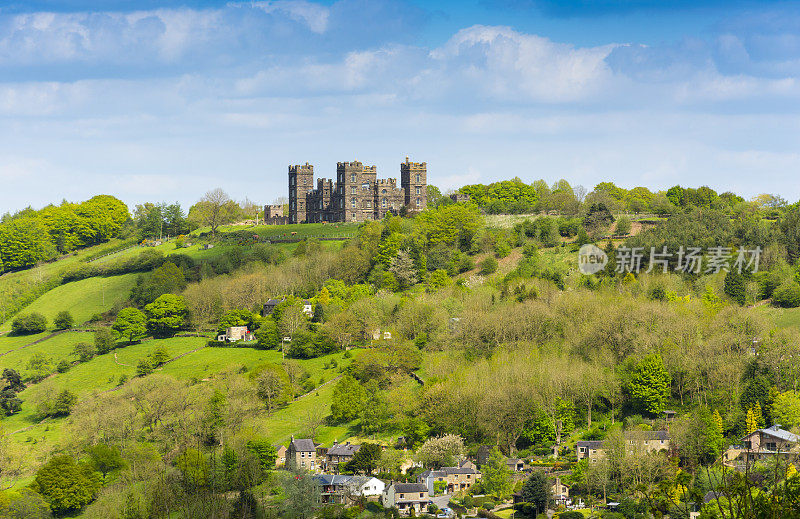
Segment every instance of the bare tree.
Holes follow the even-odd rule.
[[[583,202],[585,197],[588,192],[587,188],[582,185],[576,185],[573,189],[573,190],[575,197],[579,202]]]

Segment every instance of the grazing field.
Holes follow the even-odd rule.
[[[0,335],[0,366],[5,366],[6,359],[3,355],[4,354],[11,351],[43,338],[53,332],[43,332],[43,333],[31,335],[13,336],[8,334]]]
[[[64,270],[83,260],[119,246],[124,241],[116,239],[103,244],[76,251],[55,261],[41,264],[33,268],[14,272],[8,272],[0,275],[0,321],[4,322],[15,313],[21,304],[28,304],[37,297],[58,284],[53,284]]]
[[[117,386],[121,375],[131,378],[135,375],[137,362],[149,355],[159,346],[166,346],[171,357],[202,347],[206,342],[205,338],[187,337],[178,338],[154,340],[119,348],[109,353],[97,356],[88,362],[74,365],[65,373],[56,373],[40,383],[31,385],[18,395],[22,402],[22,411],[4,419],[0,423],[4,430],[15,434],[11,435],[12,440],[19,442],[49,442],[55,445],[60,439],[60,432],[63,419],[48,419],[41,423],[36,411],[36,402],[43,392],[69,390],[79,397],[93,392],[110,390]],[[49,346],[65,351],[72,348],[68,344],[55,342]],[[45,345],[62,337],[58,336],[40,344]],[[63,339],[68,343],[72,337]]]
[[[135,282],[138,274],[125,274],[125,275],[106,277],[95,277],[69,283],[57,287],[45,293],[23,309],[20,313],[38,312],[45,316],[51,326],[54,318],[60,311],[68,311],[72,314],[76,326],[83,324],[96,314],[105,312],[116,304],[126,301]],[[11,330],[11,317],[0,327],[0,331]]]
[[[74,361],[78,357],[71,355],[75,345],[81,342],[92,343],[93,337],[92,333],[70,332],[65,332],[50,338],[42,342],[25,347],[9,353],[0,358],[0,364],[4,368],[10,368],[16,370],[25,376],[26,370],[26,366],[31,356],[37,353],[43,353],[52,359],[53,366],[63,359],[70,361]],[[29,342],[35,341],[35,338]]]
[[[352,237],[357,231],[359,224],[353,223],[313,223],[311,224],[303,224],[246,226],[236,225],[219,227],[220,232],[224,233],[228,233],[245,231],[250,234],[257,235],[261,238],[272,238],[276,239],[285,238],[301,239],[310,238]]]

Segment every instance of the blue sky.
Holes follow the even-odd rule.
[[[109,192],[130,203],[177,200],[188,206],[209,189],[220,186],[236,198],[266,203],[286,194],[286,168],[289,163],[313,162],[319,176],[332,176],[337,161],[357,159],[378,166],[380,176],[397,177],[404,156],[429,163],[429,181],[445,189],[518,176],[526,181],[566,179],[589,188],[606,179],[627,187],[710,186],[749,197],[763,192],[778,193],[795,202],[800,196],[800,2],[610,0],[566,2],[551,0],[478,0],[427,2],[416,0],[261,1],[159,0],[10,0],[0,5],[0,212]]]

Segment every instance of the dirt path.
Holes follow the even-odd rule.
[[[0,358],[8,354],[25,348],[45,341],[56,336],[72,330],[59,330],[45,337],[41,338],[37,340],[19,347],[0,354]]]
[[[125,364],[118,361],[117,353],[115,350],[114,355],[114,360],[117,365],[131,367],[137,367],[129,364]]]

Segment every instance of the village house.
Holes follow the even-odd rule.
[[[566,504],[569,500],[569,495],[570,487],[561,481],[560,477],[556,477],[552,482],[551,489],[551,494],[554,501],[558,504]]]
[[[649,431],[631,430],[624,433],[626,450],[629,454],[640,453],[667,452],[670,446],[669,433],[666,431]]]
[[[283,445],[275,445],[277,457],[276,458],[276,468],[285,466],[287,453],[288,449]]]
[[[385,489],[385,482],[373,477],[330,474],[320,474],[312,478],[319,484],[320,490],[320,502],[324,504],[343,504],[348,505],[353,503],[361,497],[369,499],[377,499],[382,495]]]
[[[458,464],[459,468],[470,468],[477,471],[477,466],[473,461],[466,459],[464,459]]]
[[[481,474],[471,467],[466,466],[464,467],[446,467],[436,470],[428,470],[422,473],[418,477],[418,482],[425,484],[429,494],[434,495],[437,482],[441,482],[445,493],[457,492],[463,490],[467,490],[477,481],[481,478]]]
[[[590,463],[595,463],[599,460],[605,458],[606,455],[603,446],[604,441],[589,440],[591,441],[578,441],[576,447],[578,460],[588,459]]]
[[[319,469],[317,454],[317,450],[318,444],[316,444],[310,439],[295,439],[293,435],[286,454],[286,468],[293,470],[303,470],[314,471]]]
[[[413,509],[416,516],[427,509],[430,500],[428,488],[424,483],[405,483],[391,482],[384,490],[381,497],[381,504],[386,508],[396,507],[401,513],[408,516]]]
[[[266,316],[272,314],[273,310],[284,300],[280,299],[269,299],[264,305],[262,313],[262,316]]]
[[[668,452],[670,448],[669,432],[665,431],[652,431],[630,430],[624,432],[624,444],[625,452],[630,455],[636,454]],[[578,441],[576,447],[578,460],[588,459],[590,463],[596,463],[607,456],[605,441]]]
[[[334,441],[333,446],[326,451],[323,470],[337,474],[338,474],[340,465],[342,465],[352,460],[352,459],[361,447],[360,445],[354,445],[349,442],[343,444],[339,444]]]
[[[237,342],[242,340],[245,341],[253,341],[255,338],[253,332],[249,331],[247,326],[227,327],[225,334],[221,334],[217,336],[217,342]]]
[[[517,458],[506,458],[506,464],[511,472],[520,472],[524,470],[525,466],[525,460]]]
[[[756,461],[768,459],[777,456],[787,456],[796,454],[799,450],[798,445],[800,438],[796,435],[781,428],[778,423],[768,428],[759,429],[743,437],[738,445],[729,447],[723,455],[723,463],[728,466],[751,464]]]

